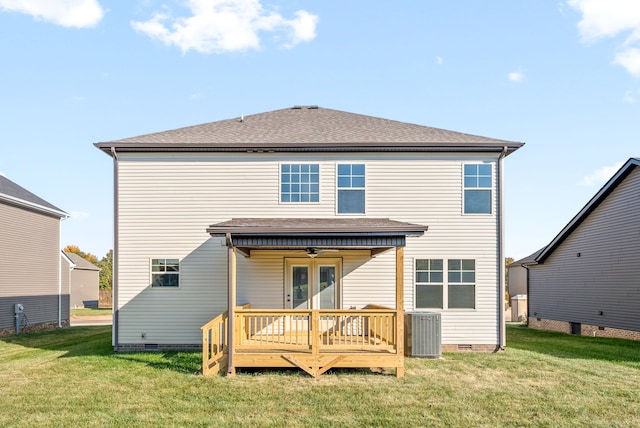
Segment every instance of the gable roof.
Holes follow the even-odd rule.
[[[84,270],[101,271],[97,266],[75,253],[67,251],[63,252],[75,265],[74,269]]]
[[[66,218],[70,216],[60,209],[22,187],[5,177],[0,175],[0,200],[11,204],[45,213],[54,215],[61,218]]]
[[[515,261],[506,266],[509,267],[518,267],[524,265],[529,265],[536,264],[536,259],[539,255],[544,249],[545,248],[543,248],[525,257]]]
[[[562,230],[551,242],[548,246],[544,248],[535,260],[537,263],[543,263],[546,258],[586,219],[609,195],[636,167],[640,166],[640,158],[630,158],[616,173],[596,194],[579,212]]]
[[[524,144],[402,122],[312,106],[294,107],[230,119],[108,142],[98,143],[94,145],[110,155],[112,148],[118,151],[258,151],[411,151],[417,150],[440,151],[502,151],[506,146],[508,154],[516,150]]]

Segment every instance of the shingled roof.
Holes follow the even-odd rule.
[[[312,106],[296,107],[278,110],[129,138],[108,142],[98,143],[94,145],[109,154],[113,148],[120,151],[264,151],[413,151],[417,150],[436,151],[501,151],[506,147],[509,153],[521,147],[522,143],[490,138],[335,110]]]
[[[33,209],[55,215],[61,218],[67,218],[68,214],[34,194],[5,177],[0,175],[0,201],[3,201],[26,208]]]

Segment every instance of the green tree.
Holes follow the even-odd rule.
[[[101,269],[99,275],[99,283],[100,289],[111,289],[113,282],[113,250],[109,250],[105,256],[96,264]]]
[[[509,304],[510,300],[509,285],[509,279],[508,272],[509,268],[507,266],[515,261],[512,257],[506,257],[505,260],[505,299],[508,304]]]

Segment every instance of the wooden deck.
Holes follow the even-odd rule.
[[[203,337],[203,374],[213,374],[228,370],[230,360],[233,369],[227,372],[232,375],[236,367],[297,367],[316,377],[334,367],[344,367],[395,368],[398,376],[403,374],[403,353],[398,340],[398,314],[396,310],[378,307],[360,310],[302,310],[252,309],[246,306],[235,308],[234,331],[229,335],[229,321],[227,313],[223,313],[202,327]],[[233,339],[231,346],[227,342],[230,335]]]

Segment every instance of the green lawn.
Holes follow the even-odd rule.
[[[77,308],[70,311],[72,316],[95,316],[112,315],[112,308]]]
[[[441,360],[407,358],[406,377],[401,379],[364,370],[335,370],[315,380],[298,371],[240,372],[236,378],[197,375],[200,368],[200,353],[190,352],[112,354],[110,326],[84,327],[0,338],[0,426],[72,426],[285,426],[290,427],[329,426],[537,426],[553,427],[562,426],[640,426],[640,342],[573,336],[531,330],[511,325],[508,329],[508,350],[498,354],[445,354]]]

